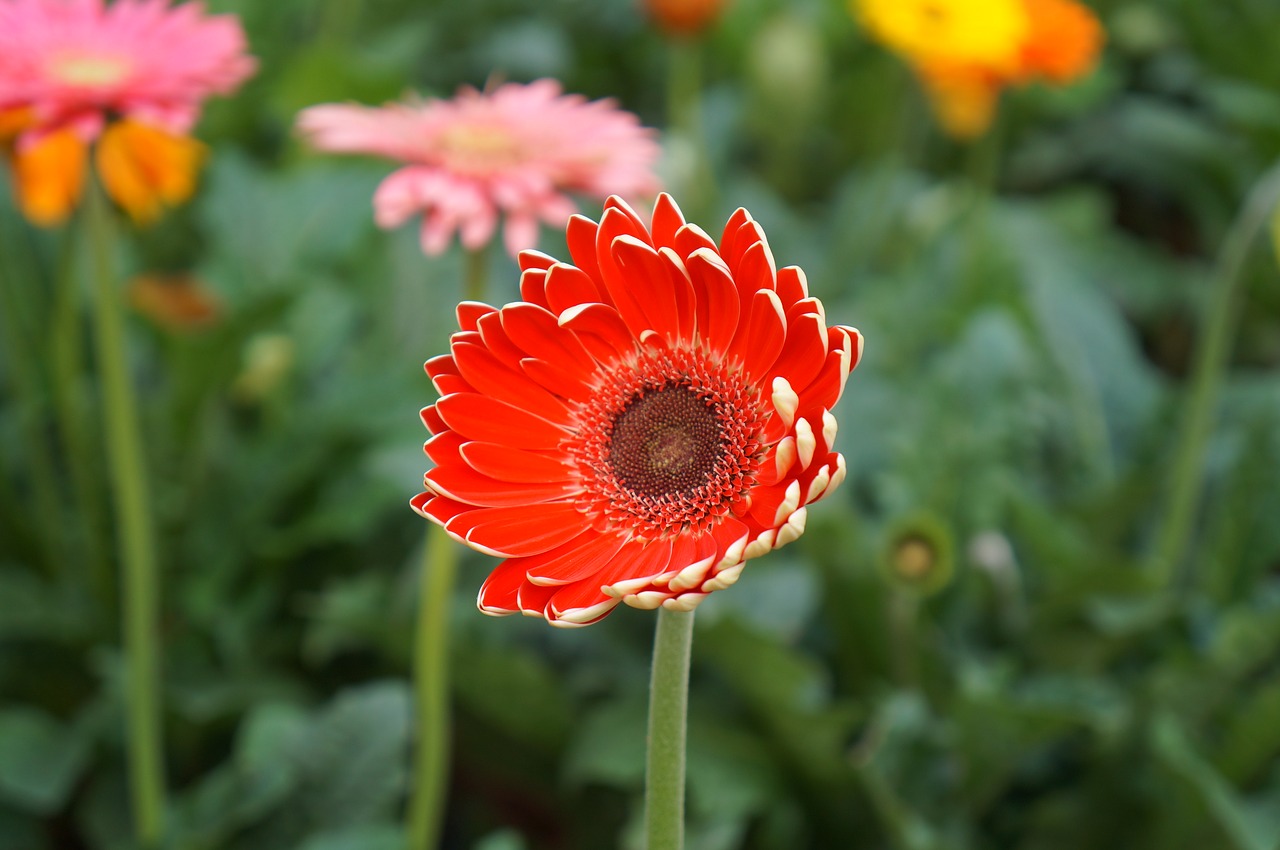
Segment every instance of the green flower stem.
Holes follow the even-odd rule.
[[[650,695],[645,794],[645,816],[646,850],[679,850],[683,847],[688,684],[694,614],[659,609],[656,629]]]
[[[889,618],[892,667],[898,686],[908,689],[919,689],[918,639],[920,598],[917,591],[895,586],[889,589]]]
[[[22,295],[20,287],[36,285],[34,275],[22,273],[3,261],[16,256],[6,241],[0,248],[0,334],[3,339],[5,360],[11,371],[14,388],[20,400],[19,419],[24,444],[22,454],[27,462],[44,550],[43,554],[49,574],[58,575],[63,559],[63,548],[59,543],[65,536],[55,466],[48,442],[41,426],[41,377],[38,366],[41,359],[33,355],[20,319]]]
[[[708,147],[699,107],[702,81],[702,42],[697,39],[676,37],[669,41],[667,88],[668,122],[676,136],[686,141],[693,156],[689,185],[675,188],[680,190],[684,208],[692,221],[708,217],[715,192]]]
[[[159,600],[153,524],[135,400],[127,369],[124,323],[113,269],[111,212],[99,187],[93,186],[87,194],[86,213],[94,296],[97,365],[99,369],[122,574],[121,591],[124,647],[127,661],[126,709],[131,800],[136,836],[142,848],[158,847],[162,834],[166,805],[159,697],[159,649],[157,635]]]
[[[453,592],[458,560],[458,545],[439,527],[433,524],[428,529],[423,549],[424,557],[419,583],[418,611],[413,654],[416,738],[412,789],[407,812],[408,850],[431,850],[439,845],[448,790],[447,785],[450,744],[449,694],[449,607]],[[464,292],[466,300],[482,301],[485,296],[487,265],[483,248],[466,253]]]
[[[426,535],[425,556],[420,582],[414,656],[414,673],[417,728],[413,787],[408,816],[409,850],[429,850],[438,846],[447,794],[447,778],[450,746],[448,645],[449,611],[458,560],[457,544],[438,526],[431,524]]]
[[[1190,391],[1175,452],[1167,506],[1154,546],[1151,567],[1152,582],[1159,588],[1168,588],[1175,581],[1191,535],[1202,489],[1205,457],[1216,406],[1228,359],[1238,313],[1241,273],[1254,243],[1280,198],[1280,163],[1276,163],[1257,183],[1227,236],[1213,277],[1204,331],[1197,346]]]
[[[61,440],[69,459],[70,472],[83,531],[81,562],[86,566],[90,583],[100,600],[108,603],[112,599],[110,566],[107,556],[104,507],[98,497],[95,476],[98,460],[87,426],[90,419],[84,408],[81,383],[84,358],[78,279],[76,275],[75,255],[77,247],[73,231],[68,230],[60,245],[50,345],[50,359],[54,373],[54,392]]]

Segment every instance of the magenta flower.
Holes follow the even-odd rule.
[[[612,193],[631,197],[655,194],[659,187],[653,168],[660,151],[652,130],[642,127],[636,117],[608,100],[588,101],[580,95],[564,95],[557,81],[546,79],[527,84],[507,83],[485,92],[464,87],[453,99],[391,104],[376,108],[347,104],[326,104],[305,109],[297,124],[312,145],[324,151],[375,155],[407,163],[382,182],[374,198],[376,220],[381,227],[393,228],[422,213],[421,243],[426,254],[442,254],[456,231],[464,247],[475,250],[494,238],[500,213],[505,217],[504,242],[511,255],[536,245],[538,222],[561,228],[576,209],[568,194],[578,193],[603,199]]]
[[[21,110],[35,135],[71,126],[85,140],[96,138],[110,114],[125,116],[175,134],[187,134],[198,118],[202,101],[211,94],[229,94],[255,71],[255,60],[246,54],[246,41],[238,19],[229,15],[207,16],[199,2],[170,7],[169,0],[118,0],[108,6],[101,0],[0,0],[0,113]]]

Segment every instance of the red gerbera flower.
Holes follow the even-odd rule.
[[[468,301],[457,308],[461,331],[451,339],[451,351],[425,363],[441,398],[421,414],[433,435],[424,448],[437,466],[425,474],[426,491],[411,500],[415,510],[473,549],[504,558],[479,591],[478,608],[494,616],[522,612],[568,627],[596,622],[620,602],[646,609],[692,610],[707,594],[735,583],[746,561],[793,541],[804,531],[807,505],[831,492],[845,477],[845,461],[832,448],[837,426],[831,411],[861,354],[862,338],[853,327],[827,325],[822,304],[808,294],[804,273],[797,266],[777,270],[761,227],[741,208],[728,221],[719,246],[699,227],[687,223],[670,196],[661,195],[649,227],[616,196],[607,201],[600,223],[574,215],[566,230],[572,265],[531,250],[520,254],[522,301],[499,308]]]

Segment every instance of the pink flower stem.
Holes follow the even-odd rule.
[[[93,282],[97,352],[122,575],[123,640],[127,665],[126,700],[129,779],[135,833],[142,848],[156,848],[161,842],[166,804],[160,710],[158,619],[159,595],[152,515],[134,391],[128,376],[124,322],[112,267],[113,228],[107,200],[96,184],[88,192],[86,216]]]
[[[645,818],[646,850],[679,850],[683,847],[684,821],[688,685],[694,613],[670,611],[659,609],[655,636],[650,695],[645,792]]]

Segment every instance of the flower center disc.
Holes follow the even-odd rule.
[[[130,72],[130,63],[124,57],[113,55],[71,52],[56,55],[50,63],[49,69],[53,76],[68,85],[90,88],[106,88],[122,82]]]
[[[723,453],[723,435],[713,407],[688,387],[669,385],[638,394],[620,413],[614,422],[608,458],[620,485],[638,495],[660,498],[664,496],[687,495],[707,483]]]

